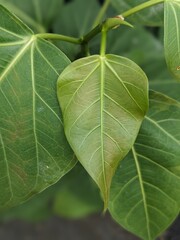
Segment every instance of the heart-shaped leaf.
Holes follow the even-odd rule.
[[[113,55],[107,55],[103,57],[95,55],[81,59],[74,62],[67,67],[60,76],[58,83],[58,96],[63,114],[64,124],[66,136],[78,159],[98,185],[101,190],[105,204],[107,208],[109,191],[112,177],[119,162],[128,152],[131,148],[137,135],[148,106],[147,79],[143,71],[133,62],[125,58]]]
[[[165,3],[164,24],[164,45],[166,61],[169,69],[174,76],[178,79],[180,79],[180,0],[166,0]]]
[[[125,228],[145,240],[153,240],[163,231],[168,227],[179,213],[180,201],[180,116],[180,103],[159,93],[151,92],[150,97],[150,107],[149,112],[143,123],[139,134],[132,151],[128,155],[121,163],[113,179],[110,200],[110,211],[114,219]]]
[[[58,180],[74,166],[75,162],[73,158],[73,154],[65,138],[56,93],[56,82],[58,77],[61,72],[70,62],[63,53],[51,44],[43,40],[39,39],[18,19],[6,10],[4,7],[0,6],[0,199],[0,209],[6,207],[15,205],[27,199],[34,194],[41,191]]]

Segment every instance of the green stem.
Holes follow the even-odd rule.
[[[124,17],[125,19],[125,17],[129,17],[131,15],[140,11],[144,9],[160,3],[162,3],[166,0],[150,0],[152,1],[148,1],[128,10],[121,14],[120,15]]]
[[[102,41],[104,41],[104,44],[103,42],[102,47],[107,44],[105,42],[106,37],[105,37],[108,30],[112,29],[117,26],[122,24],[122,18],[128,17],[133,14],[138,12],[144,9],[160,3],[162,3],[166,0],[152,0],[141,4],[127,11],[114,18],[109,18],[107,19],[103,22],[99,24],[95,27],[88,33],[82,37],[80,38],[76,38],[63,35],[59,34],[43,33],[36,34],[35,36],[41,38],[45,39],[58,40],[69,42],[71,43],[85,45],[98,34],[101,32],[102,32]],[[126,22],[125,24],[125,21],[124,24],[131,26]],[[106,1],[106,5],[107,3],[109,1]],[[102,54],[103,52],[105,50],[102,50]],[[118,18],[119,16],[119,20]],[[104,31],[103,29],[104,27]]]
[[[100,53],[101,57],[104,57],[106,52],[106,45],[107,35],[107,31],[104,27],[101,32],[102,36],[101,34],[101,42]]]
[[[92,27],[94,28],[95,27],[100,23],[102,19],[105,14],[105,12],[106,12],[111,1],[112,0],[105,0],[102,7],[101,8],[98,15],[97,16]]]
[[[82,39],[80,38],[76,38],[63,35],[59,34],[47,33],[41,33],[34,35],[39,38],[47,39],[56,40],[64,41],[76,44],[80,44],[82,43]]]

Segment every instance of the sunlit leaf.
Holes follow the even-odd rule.
[[[36,193],[41,191],[57,181],[73,167],[75,163],[72,152],[65,138],[60,112],[56,95],[56,82],[58,77],[61,72],[70,62],[65,55],[55,47],[46,41],[36,38],[32,31],[4,8],[0,6],[0,199],[0,209],[6,207],[18,204]]]
[[[52,22],[56,17],[60,10],[62,6],[62,0],[50,0],[52,1],[46,0],[0,0],[0,4],[1,4],[9,10],[15,14],[21,19],[30,27],[37,32],[45,32],[50,26]]]
[[[92,56],[80,59],[74,62],[67,67],[60,76],[58,83],[58,95],[63,114],[64,124],[66,136],[78,159],[98,185],[101,190],[105,203],[105,207],[107,207],[109,191],[112,177],[119,162],[127,153],[131,148],[133,144],[148,106],[147,79],[143,71],[133,62],[128,59],[114,55],[107,55],[104,57],[97,55]]]
[[[174,76],[178,79],[180,80],[180,1],[178,0],[166,0],[165,3],[165,8],[164,27],[164,45],[166,61],[169,69]]]
[[[159,93],[151,92],[150,97],[150,108],[148,114],[143,122],[141,129],[132,151],[128,155],[121,163],[116,173],[112,183],[110,202],[110,211],[114,219],[125,228],[145,240],[153,240],[168,227],[179,213],[180,201],[180,103]]]
[[[153,26],[159,26],[163,25],[163,4],[159,4],[141,11],[137,13],[132,15],[133,16],[128,17],[128,21],[132,21],[133,23],[137,23],[142,25]],[[116,10],[118,14],[120,14],[136,6],[145,2],[147,1],[143,0],[111,0],[112,5],[113,5]]]

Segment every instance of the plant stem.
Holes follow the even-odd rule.
[[[107,31],[104,27],[101,32],[102,36],[101,34],[101,42],[100,53],[101,57],[104,57],[106,52],[106,45]]]
[[[113,28],[122,24],[129,25],[129,26],[131,25],[124,21],[124,23],[122,22],[122,18],[128,17],[133,14],[138,12],[144,9],[160,3],[162,3],[166,0],[152,0],[141,4],[129,10],[124,12],[118,16],[114,18],[109,18],[99,24],[95,27],[88,33],[82,37],[78,38],[63,35],[59,34],[43,33],[36,34],[35,36],[41,38],[45,39],[58,40],[64,41],[76,44],[84,45],[87,47],[88,42],[98,34],[102,31],[102,40],[105,43],[101,44],[104,49],[103,45],[104,46],[107,46],[105,42],[106,38],[105,36],[108,30],[113,29]],[[104,5],[103,8],[103,13],[111,0],[106,0]],[[95,22],[98,22],[101,17],[101,12]],[[102,48],[102,54],[104,50]]]
[[[59,34],[47,33],[41,33],[34,35],[39,38],[47,39],[56,40],[64,41],[76,44],[81,44],[82,40],[81,38],[76,38],[63,35]]]
[[[92,27],[93,28],[97,26],[101,21],[109,5],[111,1],[112,0],[105,0],[102,7],[101,8],[98,15],[97,16]]]
[[[166,0],[150,0],[152,1],[148,1],[128,10],[123,13],[121,13],[121,17],[122,15],[125,19],[125,17],[129,17],[131,15],[140,11],[144,9],[160,3],[162,3]]]

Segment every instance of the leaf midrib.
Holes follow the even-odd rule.
[[[132,153],[134,158],[137,171],[137,174],[139,178],[139,180],[142,196],[144,208],[146,220],[146,224],[147,228],[148,239],[151,240],[150,225],[148,224],[150,224],[149,220],[149,216],[147,207],[147,203],[146,196],[143,184],[143,180],[141,172],[140,167],[138,160],[137,154],[134,147],[132,147]]]

